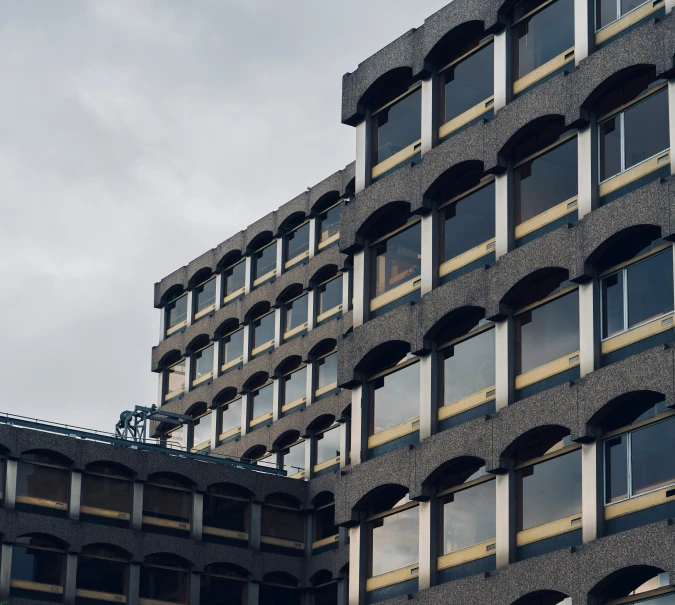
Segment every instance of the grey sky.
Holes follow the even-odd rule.
[[[4,0],[0,5],[0,72],[4,78],[0,105],[0,270],[2,411],[111,431],[121,410],[157,401],[157,377],[149,371],[150,352],[158,337],[158,312],[152,308],[153,283],[354,160],[354,132],[339,122],[341,75],[446,4],[447,0]]]

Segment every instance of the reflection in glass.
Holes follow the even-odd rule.
[[[290,302],[285,305],[285,315],[284,320],[285,332],[288,332],[302,326],[308,322],[308,295],[306,294]]]
[[[648,97],[643,101],[625,110],[624,115],[625,166],[626,170],[647,159],[669,148],[669,126],[668,93],[666,89]]]
[[[400,370],[374,380],[372,384],[373,393],[372,412],[372,435],[376,434],[405,422],[418,416],[420,412],[420,371],[418,363],[413,363]]]
[[[152,484],[145,484],[143,492],[143,515],[150,517],[174,521],[182,523],[189,523],[190,519],[192,499],[191,492],[182,490],[174,489]]]
[[[379,164],[417,141],[421,138],[421,88],[417,88],[415,91],[375,115],[373,119],[373,148],[374,154],[373,165]]]
[[[314,541],[319,541],[339,534],[339,528],[335,525],[334,520],[335,507],[332,505],[315,510],[314,515]]]
[[[186,320],[187,318],[187,295],[183,295],[166,305],[167,323],[167,330]]]
[[[214,349],[213,345],[211,345],[193,354],[193,380],[196,380],[213,373],[214,357]]]
[[[582,509],[581,500],[581,450],[578,449],[567,454],[553,458],[539,464],[521,469],[516,472],[517,506],[517,517],[518,531],[525,530],[580,513]]]
[[[496,538],[496,506],[495,481],[491,480],[463,490],[449,494],[443,497],[443,520],[444,532],[442,538],[442,555],[453,552]]]
[[[625,435],[607,440],[604,445],[605,451],[605,501],[609,503],[622,500],[628,497],[628,436]]]
[[[276,585],[271,585],[261,584],[259,594],[259,603],[267,605],[301,605],[301,592],[297,589],[288,587],[284,587]]]
[[[412,565],[418,562],[419,558],[419,507],[416,506],[369,523],[371,546],[371,577],[376,576]]]
[[[261,535],[269,537],[284,539],[292,541],[303,542],[305,538],[305,519],[303,515],[300,511],[275,507],[263,504],[261,516]]]
[[[221,418],[221,433],[225,434],[232,430],[239,428],[241,424],[242,412],[242,399],[238,398],[220,408]]]
[[[226,297],[240,290],[245,287],[246,261],[244,260],[225,270],[224,275],[224,295]]]
[[[275,322],[274,313],[272,312],[258,319],[253,322],[252,339],[251,347],[254,349],[275,340]]]
[[[244,501],[231,499],[208,493],[204,495],[204,519],[203,524],[207,527],[213,527],[237,532],[248,533],[249,513],[249,503]]]
[[[12,549],[11,568],[11,579],[57,586],[62,586],[63,582],[64,560],[64,553],[53,550],[46,550],[29,546],[22,546],[14,545]]]
[[[631,462],[632,494],[637,495],[671,484],[675,481],[675,421],[669,421],[653,424],[631,433]]]
[[[167,395],[184,388],[185,384],[186,360],[182,359],[177,363],[170,367],[166,371],[166,393]]]
[[[602,335],[604,339],[618,333],[624,331],[624,276],[623,271],[606,277],[602,281],[601,295],[602,301]]]
[[[282,452],[283,462],[283,467],[290,476],[297,473],[305,468],[305,446],[304,441],[291,446]]]
[[[215,304],[216,294],[216,279],[215,277],[194,288],[195,306],[195,312],[197,313]]]
[[[202,574],[200,578],[201,583],[199,601],[200,605],[245,605],[246,582],[229,578]]]
[[[443,241],[443,262],[453,258],[491,240],[495,237],[495,186],[493,182],[444,208]]]
[[[341,212],[341,204],[339,204],[319,215],[319,243],[323,242],[340,232],[339,231],[339,224]]]
[[[579,313],[578,290],[574,290],[568,294],[558,297],[550,302],[518,315],[516,323],[517,342],[516,361],[516,374],[518,375],[556,360],[579,350]]]
[[[286,245],[286,260],[289,261],[304,253],[309,250],[309,221],[288,234],[285,239]]]
[[[276,249],[276,241],[253,254],[253,263],[254,267],[253,272],[253,280],[258,279],[266,275],[276,269],[277,256]]]
[[[210,440],[211,438],[211,422],[212,416],[210,412],[200,417],[193,420],[193,443],[192,447],[196,447]]]
[[[315,436],[316,448],[316,464],[320,464],[327,461],[335,458],[340,455],[340,431],[339,426]]]
[[[183,604],[187,602],[187,573],[176,569],[172,569],[142,565],[140,569],[140,580],[139,597],[143,599],[150,599],[156,601],[160,601]]]
[[[620,0],[618,7],[616,0],[596,0],[596,29],[600,29],[624,16],[631,11],[647,3],[643,0]]]
[[[672,250],[668,249],[664,252],[653,256],[642,262],[631,266],[626,269],[628,316],[628,329],[673,310],[673,279]]]
[[[305,366],[297,371],[283,377],[283,405],[286,405],[306,397],[307,383],[307,367]]]
[[[316,389],[319,390],[337,382],[337,353],[333,353],[316,361],[317,369],[317,382]]]
[[[379,296],[421,275],[421,225],[419,222],[407,229],[374,246],[374,297]]]
[[[62,503],[68,503],[69,481],[69,470],[35,464],[20,460],[17,464],[17,476],[16,493],[17,497],[27,497]]]
[[[125,562],[81,555],[78,559],[76,584],[78,589],[100,592],[117,595],[126,595],[126,589],[127,565]]]
[[[495,330],[489,329],[443,350],[444,360],[443,389],[443,401],[446,405],[495,385]]]
[[[89,507],[131,514],[132,492],[132,482],[99,475],[94,475],[85,473],[82,475],[81,498],[81,505]]]
[[[225,365],[243,356],[244,338],[244,330],[242,328],[224,337],[222,343],[223,354],[222,352],[222,364]]]
[[[319,315],[335,308],[342,304],[342,274],[334,279],[323,284],[317,288],[318,294],[318,311]]]
[[[600,151],[600,180],[604,181],[618,174],[622,171],[620,115],[608,119],[599,125]]]
[[[273,411],[273,385],[271,384],[251,393],[252,405],[251,419],[255,419]]]

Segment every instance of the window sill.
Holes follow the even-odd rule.
[[[138,603],[141,605],[177,605],[177,601],[164,601],[146,598],[139,598]],[[185,603],[185,601],[182,602]]]
[[[264,423],[273,419],[273,411],[268,413],[251,420],[249,423],[249,427],[254,427]]]
[[[187,326],[187,319],[186,319],[170,328],[169,327],[166,331],[166,336],[167,338],[178,332],[183,331]]]
[[[439,273],[439,277],[443,277],[491,253],[495,250],[495,239],[493,238],[445,262],[440,266]]]
[[[291,410],[304,404],[306,404],[307,399],[306,395],[300,398],[288,403],[288,404],[283,405],[281,409],[282,413],[285,413]]]
[[[283,340],[285,341],[303,332],[307,331],[308,326],[308,322],[305,323],[292,329],[283,333]]]
[[[195,312],[194,320],[197,321],[210,314],[214,312],[216,307],[215,303],[207,307],[196,313]]]
[[[491,96],[483,101],[447,122],[439,128],[439,138],[442,139],[461,128],[468,123],[473,121],[492,110],[494,106],[494,96]]]
[[[213,372],[209,372],[209,373],[202,376],[193,380],[192,383],[192,387],[193,389],[213,379]]]
[[[370,592],[376,590],[404,582],[411,579],[417,578],[419,575],[419,562],[406,567],[366,579],[366,591]]]
[[[328,247],[339,240],[339,233],[335,233],[335,234],[323,240],[318,243],[318,250],[322,250]]]
[[[390,428],[373,435],[368,438],[368,448],[371,449],[394,440],[419,431],[420,418],[416,417],[396,426]]]
[[[303,470],[291,475],[288,475],[289,478],[293,479],[297,479],[304,480],[305,478],[305,471]]]
[[[663,487],[655,491],[613,504],[606,505],[605,510],[605,520],[609,520],[653,507],[669,502],[675,501],[675,491],[672,484]],[[670,492],[672,492],[670,496],[666,495]]]
[[[622,32],[622,31],[631,27],[637,23],[665,6],[664,0],[655,0],[646,3],[630,12],[617,20],[598,30],[595,36],[595,42],[596,46],[606,43],[610,39]]]
[[[232,368],[242,363],[243,363],[243,356],[241,356],[237,358],[228,362],[221,366],[221,372],[224,372],[231,368]]]
[[[18,504],[24,504],[32,506],[55,509],[64,511],[68,511],[68,504],[65,502],[56,501],[40,498],[21,495],[17,495],[15,501]]]
[[[253,281],[253,287],[257,287],[272,279],[276,277],[276,269],[275,269],[258,278]]]
[[[296,265],[309,258],[309,249],[301,254],[285,262],[284,267],[287,270]]]
[[[340,465],[340,456],[337,457],[321,463],[316,464],[313,469],[313,473],[317,473],[332,467]]]
[[[513,87],[513,91],[516,95],[521,93],[539,81],[568,64],[574,61],[575,57],[575,47],[571,48],[525,75],[514,82]]]
[[[582,521],[581,512],[574,515],[522,531],[517,533],[517,546],[519,547],[551,537],[563,534],[583,528]]]
[[[190,529],[190,523],[171,520],[154,517],[143,515],[142,518],[142,523],[146,525],[150,525],[167,528],[176,529],[187,531],[191,530]]]
[[[223,300],[223,304],[227,304],[233,301],[239,297],[244,296],[245,294],[245,287],[243,287],[238,290],[230,294],[225,296]]]
[[[210,450],[211,448],[211,439],[208,440],[197,445],[191,448],[190,451],[192,453],[202,453],[206,450]]]
[[[228,439],[237,435],[241,433],[241,426],[239,426],[219,435],[219,441],[221,442],[226,439]]]
[[[599,186],[598,196],[602,198],[657,170],[670,164],[670,151],[666,150],[635,166],[603,182]]]
[[[185,392],[185,386],[181,387],[181,388],[171,392],[166,395],[164,399],[165,403],[167,403],[170,401],[183,396]]]
[[[249,537],[249,534],[245,532],[241,532],[233,530],[230,530],[207,526],[203,526],[203,533],[205,534],[217,536],[237,540],[248,541]]]
[[[337,382],[334,382],[320,388],[315,391],[315,397],[320,397],[332,391],[337,389]]]
[[[404,162],[418,153],[421,148],[421,140],[418,140],[390,157],[374,166],[371,173],[374,180],[382,176],[396,166]]]
[[[438,570],[445,569],[483,558],[496,555],[496,541],[493,539],[443,555],[438,558]]]
[[[602,342],[601,351],[603,355],[614,351],[668,330],[673,329],[674,325],[673,316],[673,311],[668,314],[652,320],[647,323],[612,337]]]
[[[15,579],[11,579],[10,583],[10,587],[22,590],[56,594],[63,594],[64,591],[62,586],[50,585],[37,582]]]
[[[76,589],[76,597],[84,599],[88,599],[102,601],[121,603],[126,603],[127,600],[126,596],[118,594],[108,593],[83,589]]]
[[[476,393],[442,406],[438,411],[438,420],[441,421],[464,412],[475,407],[477,407],[495,399],[496,395],[495,390],[495,386],[491,386]]]
[[[339,542],[339,535],[335,535],[313,542],[312,545],[312,549],[314,550],[328,546],[333,544]]]
[[[129,521],[131,517],[130,513],[120,512],[112,510],[82,505],[80,508],[80,513],[94,516],[98,516],[112,519],[116,519],[120,520]]]
[[[578,207],[578,198],[575,196],[567,200],[522,223],[515,227],[515,236],[517,240],[563,217],[576,211]]]
[[[339,305],[321,314],[317,315],[316,319],[316,323],[319,324],[325,321],[333,316],[337,315],[342,312],[343,305]]]
[[[539,367],[535,368],[516,377],[515,382],[515,388],[518,390],[541,381],[547,378],[561,373],[577,366],[580,364],[579,351],[577,351]]]
[[[275,341],[271,340],[256,348],[252,349],[252,357],[254,357],[270,349],[274,348]]]
[[[422,277],[419,276],[414,278],[371,300],[370,305],[370,312],[375,311],[407,295],[416,290],[421,288]]]
[[[301,541],[297,541],[279,538],[267,536],[261,536],[260,540],[261,544],[264,544],[297,550],[304,550],[305,546],[305,543]]]

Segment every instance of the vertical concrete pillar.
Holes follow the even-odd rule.
[[[64,588],[64,597],[63,602],[67,605],[74,605],[76,598],[76,586],[77,572],[78,556],[74,553],[68,553],[66,557],[66,570]]]
[[[216,275],[216,284],[215,288],[216,294],[215,307],[215,311],[221,310],[223,303],[224,296],[223,287],[223,274],[220,270]]]
[[[305,516],[305,557],[308,558],[312,556],[312,544],[314,540],[314,536],[313,515],[313,511]],[[306,474],[306,478],[310,478],[308,474]]]
[[[600,351],[599,310],[600,306],[599,295],[599,288],[596,280],[591,280],[579,285],[579,308],[580,365],[580,374],[582,378],[599,367]]]
[[[284,271],[284,265],[285,261],[284,254],[284,237],[280,237],[276,239],[276,273],[277,277],[281,275]]]
[[[506,29],[495,35],[494,42],[494,110],[496,112],[503,107],[511,100],[512,94],[512,75],[511,52],[511,32],[509,26]]]
[[[439,384],[438,373],[438,355],[434,344],[433,350],[428,354],[420,357],[420,432],[419,437],[421,441],[436,433],[437,429],[438,407],[439,396],[438,389]]]
[[[219,376],[220,372],[220,360],[221,354],[222,340],[219,338],[213,342],[213,370],[212,368],[213,376],[213,381]]]
[[[139,605],[140,574],[140,563],[131,562],[129,566],[129,572],[127,601],[128,605]]]
[[[314,362],[310,362],[308,361],[306,365],[306,406],[312,405],[314,401]]]
[[[422,280],[421,289],[422,296],[438,286],[439,268],[439,252],[437,211],[435,209],[423,217],[421,223],[421,232],[422,236],[421,251],[421,257],[422,267],[421,276]]]
[[[579,130],[577,138],[578,146],[578,216],[580,220],[595,209],[597,206],[598,162],[597,141],[597,125],[594,118],[589,125]]]
[[[82,481],[82,473],[78,471],[71,471],[70,489],[68,507],[68,515],[71,520],[78,521],[80,516],[81,489]]]
[[[280,418],[281,412],[283,394],[282,393],[281,378],[277,378],[273,380],[273,421],[276,422]]]
[[[304,477],[307,481],[311,478],[315,462],[314,458],[315,458],[313,445],[312,441],[312,437],[308,435],[305,438],[304,444],[305,446],[305,475]],[[310,518],[311,522],[311,516],[307,516]]]
[[[261,521],[262,505],[258,502],[252,502],[250,508],[250,513],[251,515],[249,529],[249,549],[256,551],[260,551],[261,537]]]
[[[284,307],[274,308],[275,334],[275,342],[274,347],[277,348],[282,344],[283,340],[283,336],[282,332],[284,328],[283,327],[282,315],[284,311]]]
[[[140,531],[142,530],[143,504],[144,484],[139,482],[134,482],[133,487],[132,515],[131,522],[131,526],[133,530]]]
[[[515,512],[516,505],[515,500],[515,482],[513,472],[509,472],[497,475],[496,480],[496,564],[498,568],[506,566],[515,559],[516,537]]]
[[[247,591],[247,605],[259,605],[259,594],[260,584],[256,582],[250,580],[248,584]]]
[[[241,437],[250,432],[249,429],[248,423],[250,416],[251,400],[251,396],[249,392],[244,392],[241,397],[242,401],[241,411],[242,415],[241,420],[241,429],[240,433]]]
[[[350,543],[349,574],[349,592],[348,605],[363,605],[365,602],[365,590],[367,570],[367,545],[366,532],[362,522],[358,526],[349,528]]]
[[[315,326],[316,310],[315,295],[316,291],[314,287],[308,291],[307,297],[308,313],[307,331],[313,330]]]
[[[675,0],[666,0],[665,4],[666,12],[667,13],[668,13],[675,8]],[[672,150],[672,145],[671,148]]]
[[[496,243],[495,248],[497,260],[514,248],[513,199],[513,170],[509,167],[506,171],[501,174],[497,175],[495,183],[496,209],[496,216],[495,231]]]
[[[436,498],[432,497],[429,501],[424,502],[420,502],[419,509],[419,590],[424,590],[436,584],[436,579],[438,551],[437,547],[439,531],[438,525],[437,502]]]
[[[187,293],[187,325],[189,326],[193,324],[194,320],[194,301],[193,290],[189,289]]]
[[[158,374],[158,394],[157,407],[162,407],[164,403],[164,381],[165,373],[162,369]]]
[[[368,250],[366,249],[354,253],[353,280],[353,324],[354,328],[361,326],[367,321],[369,308],[369,294],[368,290],[369,274],[367,262]]]
[[[351,443],[350,434],[352,423],[350,422],[345,422],[340,424],[340,468],[344,468],[351,464],[350,441]]]
[[[244,286],[245,290],[245,295],[247,295],[251,292],[252,288],[253,276],[253,260],[251,255],[247,255],[245,258],[245,282]]]
[[[200,605],[200,573],[191,572],[189,580],[189,590],[188,605]]]
[[[587,543],[602,537],[604,520],[604,506],[602,456],[602,442],[594,441],[582,444],[582,500],[583,542]]]
[[[351,302],[352,294],[350,291],[350,270],[345,270],[342,274],[342,286],[343,294],[342,298],[343,302],[343,313],[346,313],[351,307]]]
[[[317,231],[316,233],[317,225],[317,217],[312,217],[309,221],[309,259],[313,258],[317,253],[318,244]]]
[[[190,529],[191,529],[191,539],[201,541],[203,532],[203,494],[198,492],[193,492],[192,497],[192,513]]]
[[[495,330],[496,390],[496,409],[499,410],[505,408],[513,401],[514,381],[514,360],[515,348],[514,343],[515,339],[514,320],[509,317],[496,323]]]
[[[17,461],[13,459],[8,459],[6,465],[6,474],[5,497],[5,509],[10,510],[14,510],[16,505],[17,473]]]
[[[11,572],[12,560],[12,545],[3,543],[1,548],[0,559],[0,599],[5,600],[9,599],[10,593]]]
[[[185,393],[189,393],[192,389],[192,370],[193,360],[192,355],[186,355],[185,360]]]
[[[243,326],[243,363],[245,364],[249,362],[251,358],[251,331],[252,329],[250,321]]]
[[[421,152],[422,156],[433,148],[437,144],[438,132],[438,104],[436,101],[437,77],[435,73],[422,81],[422,86],[421,91],[422,97],[421,118],[422,122],[421,127],[422,134],[421,139]]]
[[[577,65],[593,52],[594,44],[594,11],[592,7],[592,3],[588,0],[574,0],[575,42],[575,65]]]
[[[670,147],[671,175],[675,174],[675,79],[670,79],[668,83],[669,112],[670,118],[669,123],[670,141]],[[675,0],[666,0],[666,11],[669,12],[675,7]]]
[[[211,445],[211,449],[214,450],[218,446],[219,442],[219,437],[221,430],[221,423],[220,410],[217,404],[213,404],[211,407],[211,429],[210,433]]]
[[[159,317],[160,321],[159,322],[160,326],[159,331],[159,342],[163,341],[166,337],[167,314],[163,306],[159,310]]]
[[[371,128],[371,122],[369,112],[366,118],[359,124],[355,127],[356,141],[355,182],[355,194],[363,191],[370,183],[372,171],[372,163],[370,150]]]
[[[358,385],[352,389],[351,445],[351,452],[350,457],[351,465],[355,465],[365,461],[367,457],[368,428],[367,423],[368,414],[367,403],[367,386]]]

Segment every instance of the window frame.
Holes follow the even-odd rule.
[[[178,491],[190,494],[191,498],[190,506],[189,521],[179,521],[146,515],[144,506],[145,502],[145,489],[142,505],[141,503],[142,521],[142,525],[149,525],[157,527],[161,527],[167,529],[176,529],[189,532],[191,530],[194,513],[192,509],[193,500],[192,496],[194,490],[190,488],[174,485],[168,485],[152,481],[148,481],[143,485],[149,485],[161,489]]]
[[[167,302],[164,309],[165,325],[165,338],[168,338],[178,332],[182,331],[187,327],[188,321],[189,307],[187,298],[189,293],[185,292],[180,295]],[[186,318],[169,327],[169,312],[166,307],[174,303],[185,296],[186,299],[186,312],[185,317]]]
[[[245,345],[245,340],[243,332],[244,330],[244,326],[240,326],[234,330],[223,335],[220,339],[222,351],[218,352],[221,358],[217,361],[220,366],[220,370],[221,374],[238,365],[243,363],[244,359]],[[224,355],[225,349],[222,341],[240,331],[242,331],[242,355],[228,362],[220,363],[224,361],[222,358]]]
[[[270,340],[261,344],[256,344],[255,331],[258,326],[254,324],[271,315],[275,322],[275,333],[276,331],[276,326],[275,309],[271,309],[271,310],[251,320],[249,324],[249,329],[252,333],[250,336],[251,345],[258,345],[256,346],[251,346],[250,355],[252,359],[270,349],[274,349],[276,345],[276,335]]]
[[[240,418],[240,424],[236,427],[225,432],[219,432],[218,439],[220,445],[227,439],[235,436],[241,433],[242,428],[241,423],[241,416]],[[243,397],[244,396],[240,395],[227,402],[219,404],[217,410],[219,415],[223,413],[223,408],[229,407],[233,403],[240,400],[240,404],[243,408],[244,404]]]
[[[305,369],[309,373],[309,369],[307,364],[301,364],[300,366],[283,374],[280,378],[284,382],[280,384],[281,388],[280,390],[281,408],[281,413],[284,414],[302,405],[307,403],[308,399],[307,388],[305,387],[305,395],[289,402],[286,402],[286,378]],[[305,386],[307,384],[307,374],[306,374]]]
[[[163,379],[164,383],[163,388],[164,395],[163,400],[165,404],[184,395],[186,391],[186,387],[189,378],[187,375],[187,357],[183,356],[183,357],[163,370],[164,377]],[[181,363],[185,364],[184,383],[182,387],[173,391],[168,391],[169,385],[169,371]]]
[[[310,225],[311,219],[307,218],[301,223],[283,235],[284,255],[288,255],[288,245],[289,243],[288,236],[294,233],[303,227],[308,225],[308,233],[307,240],[308,249],[300,254],[284,261],[284,269],[287,270],[309,258],[311,245],[311,232]]]
[[[318,213],[316,217],[317,245],[317,250],[320,251],[326,248],[339,240],[340,233],[338,228],[338,232],[324,239],[321,238],[322,230],[323,216],[335,208],[340,206],[345,201],[345,197],[341,197],[336,203],[324,209]]]
[[[666,586],[636,594],[632,594],[627,597],[622,597],[605,601],[605,605],[635,605],[646,602],[650,605],[659,605],[658,598],[675,592],[675,588],[671,586]]]
[[[248,422],[248,428],[251,429],[260,425],[273,419],[274,411],[271,411],[255,418],[252,417],[253,409],[253,400],[252,400],[254,393],[258,393],[263,389],[269,387],[274,388],[274,381],[271,379],[264,384],[254,389],[250,390],[246,395],[251,398],[248,414],[249,415]],[[274,399],[274,392],[272,404],[273,409],[275,404]]]
[[[243,502],[247,504],[248,526],[249,531],[240,531],[230,530],[209,525],[203,524],[202,530],[204,534],[217,536],[225,538],[245,541],[249,541],[250,530],[251,499],[235,496],[218,494],[207,491],[204,495],[209,497],[239,502]]]
[[[288,548],[297,551],[304,551],[307,539],[307,531],[305,526],[303,526],[303,541],[286,539],[273,536],[262,535],[262,522],[261,524],[260,543],[284,548]],[[262,508],[268,507],[288,511],[292,511],[302,516],[306,526],[306,516],[303,510],[299,507],[286,506],[281,504],[264,502]],[[279,468],[278,463],[276,468]]]
[[[343,280],[344,274],[339,271],[336,275],[320,283],[315,286],[316,312],[317,310],[316,316],[315,325],[320,325],[327,320],[343,312],[343,303],[329,309],[321,313],[317,312],[320,310],[320,299],[322,292],[319,292],[319,289],[329,283],[338,279]],[[340,283],[344,294],[344,282]]]
[[[599,28],[598,27],[597,0],[594,3],[594,26],[595,42],[596,46],[605,43],[623,31],[637,24],[654,13],[665,7],[665,0],[646,0],[641,4],[625,13],[621,14],[621,0],[617,0],[617,15],[620,15],[614,20]]]
[[[311,314],[309,295],[309,292],[304,291],[299,295],[292,299],[285,301],[282,308],[283,313],[282,318],[282,342],[286,342],[290,339],[309,330],[309,322]],[[288,305],[299,300],[304,297],[306,297],[307,305],[307,319],[304,323],[289,330],[287,330],[287,321]]]
[[[316,438],[323,435],[328,432],[335,430],[339,431],[342,424],[336,421],[330,426],[312,434],[312,440],[311,447],[313,448],[312,459],[314,462],[312,471],[315,474],[324,470],[340,464],[342,452],[336,457],[332,457],[325,461],[316,463],[318,458],[317,454],[318,442]],[[324,508],[323,506],[316,509]]]
[[[71,468],[59,464],[55,462],[48,462],[29,460],[19,458],[17,461],[17,466],[21,464],[28,464],[45,468],[49,468],[56,469],[67,472],[67,499],[65,502],[43,498],[19,494],[18,491],[18,481],[16,486],[15,501],[16,504],[21,504],[43,508],[49,508],[64,512],[68,511],[70,507],[70,489],[72,481],[72,472]],[[18,467],[17,469],[17,478],[18,476]]]
[[[291,448],[304,444],[307,439],[300,437],[294,442],[279,449],[277,453],[277,464],[279,468],[281,468],[287,472],[287,476],[292,479],[305,479],[305,476],[307,469],[304,468],[292,474],[285,468],[286,466],[284,459],[289,453]],[[292,467],[291,470],[292,470],[298,467]]]
[[[201,453],[212,448],[212,440],[210,436],[208,439],[200,443],[195,443],[194,432],[194,424],[196,420],[200,420],[212,415],[212,410],[207,408],[207,410],[202,414],[193,418],[192,424],[193,424],[191,433],[192,433],[191,443],[189,445],[189,451],[192,453]],[[215,422],[213,416],[211,418],[211,422]],[[210,427],[211,433],[212,435],[212,427]]]
[[[275,264],[275,268],[262,275],[257,278],[254,277],[257,271],[257,260],[255,255],[269,247],[279,245],[276,238],[269,243],[253,251],[251,255],[252,257],[252,287],[255,288],[276,277],[278,268]],[[278,249],[274,250],[278,259]]]
[[[338,529],[338,533],[328,537],[318,540],[312,542],[312,551],[334,544],[335,542],[339,542],[339,527]],[[335,508],[335,500],[317,507],[312,510],[312,527],[313,535],[316,535],[316,525],[315,512],[329,508]]]
[[[317,358],[312,361],[313,377],[313,386],[318,386],[319,380],[319,373],[321,364],[317,363],[327,358],[332,355],[336,355],[336,362],[337,360],[337,348],[334,348],[333,350]],[[314,400],[316,401],[320,398],[338,389],[337,375],[336,380],[322,387],[314,388]]]
[[[242,599],[241,604],[244,605],[247,603],[248,593],[248,586],[249,582],[248,578],[240,576],[231,575],[225,575],[212,572],[208,572],[204,571],[199,576],[203,576],[227,580],[228,581],[237,582],[241,584],[243,588],[242,591]],[[238,605],[240,604],[234,603],[229,604],[232,605]],[[201,600],[201,589],[200,591],[200,602]]]
[[[86,589],[76,588],[75,593],[76,597],[95,600],[119,602],[127,602],[127,597],[129,589],[129,573],[130,563],[128,560],[111,556],[106,556],[98,554],[82,554],[81,551],[78,555],[78,567],[79,569],[80,558],[96,559],[106,561],[111,561],[125,564],[124,589],[122,593],[110,593]]]
[[[133,508],[133,486],[134,482],[133,478],[120,475],[103,473],[94,471],[85,471],[82,473],[83,477],[86,475],[101,477],[118,481],[123,481],[131,484],[131,496],[129,502],[129,512],[120,511],[116,511],[112,509],[104,509],[97,507],[93,507],[81,504],[81,496],[80,499],[80,513],[83,514],[125,521],[130,521]]]
[[[222,292],[223,300],[223,305],[228,304],[238,298],[245,295],[246,286],[245,285],[229,294]],[[246,259],[245,257],[233,264],[227,267],[222,271],[223,279],[223,290],[226,290],[227,278],[225,274],[229,271],[234,269],[237,265],[244,264],[245,281],[246,283]]]
[[[140,590],[138,601],[139,605],[187,605],[190,598],[189,590],[190,584],[190,570],[185,568],[176,567],[152,563],[142,563],[140,566],[141,570],[144,568],[151,568],[162,569],[179,572],[183,575],[183,586],[184,598],[181,602],[167,601],[160,601],[158,600],[140,597]]]
[[[218,290],[218,284],[217,275],[213,275],[193,287],[193,304],[194,305],[193,314],[194,321],[196,322],[208,315],[214,313],[216,309],[216,302],[220,297]],[[213,302],[198,311],[197,293],[196,292],[197,288],[201,287],[211,281],[214,281],[215,290],[215,294],[213,298]]]
[[[12,547],[51,552],[57,553],[62,556],[60,573],[61,577],[60,584],[58,585],[32,581],[17,579],[11,577],[11,565],[10,568],[10,575],[9,588],[37,592],[63,595],[65,590],[66,570],[66,550],[53,546],[33,545],[17,543],[12,543]]]
[[[209,341],[209,343],[203,347],[194,351],[190,355],[190,390],[193,390],[198,387],[201,386],[214,378],[213,366],[211,371],[204,374],[198,378],[195,376],[197,371],[197,364],[194,356],[198,353],[204,351],[210,347],[213,347],[214,361],[215,359],[215,343]]]

